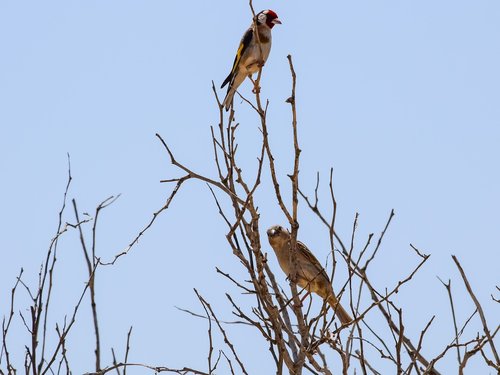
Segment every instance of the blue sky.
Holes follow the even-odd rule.
[[[335,189],[339,205],[338,232],[347,239],[355,213],[360,212],[358,247],[370,232],[380,233],[392,207],[396,214],[379,258],[373,265],[373,279],[381,289],[392,286],[417,263],[409,249],[410,242],[432,257],[410,287],[396,298],[406,313],[409,334],[416,337],[434,312],[438,316],[430,333],[429,356],[451,341],[453,334],[446,294],[436,277],[453,280],[461,321],[474,310],[449,255],[457,254],[493,325],[498,324],[499,311],[490,298],[498,283],[500,208],[500,69],[500,2],[482,1],[370,1],[254,2],[256,10],[273,8],[284,23],[273,30],[273,48],[262,77],[262,95],[270,100],[268,123],[283,185],[292,167],[290,113],[285,100],[290,94],[290,77],[286,55],[292,54],[298,76],[297,100],[301,149],[301,187],[312,194],[317,170],[326,181],[330,166],[334,168]],[[247,1],[109,1],[0,2],[0,157],[1,183],[0,313],[5,315],[9,291],[20,268],[24,266],[27,282],[35,283],[39,265],[55,230],[67,176],[66,152],[71,155],[73,181],[69,195],[77,199],[80,209],[90,213],[108,196],[122,193],[120,199],[102,214],[97,251],[107,258],[122,250],[163,204],[172,187],[158,182],[179,175],[154,135],[159,132],[171,146],[178,159],[202,173],[215,176],[209,127],[217,124],[218,115],[211,89],[212,79],[218,88],[230,69],[239,39],[252,19]],[[205,184],[190,182],[134,250],[114,267],[105,269],[98,276],[98,300],[107,363],[111,346],[122,349],[129,325],[134,325],[131,359],[156,365],[204,367],[206,359],[206,323],[176,310],[174,305],[201,311],[192,289],[197,288],[214,305],[222,318],[232,318],[223,292],[231,287],[214,272],[215,265],[242,277],[239,265],[224,240],[225,228]],[[76,300],[86,272],[75,232],[64,237],[60,252],[60,300],[54,300],[55,315],[60,318],[72,311],[67,303]],[[242,165],[250,171],[255,167],[259,134],[257,119],[243,103],[236,101]],[[328,240],[322,227],[301,202],[301,238],[321,260],[327,259]],[[83,335],[92,323],[83,317],[74,339],[73,362],[78,371],[87,371],[92,357],[92,339]],[[268,175],[259,194],[263,228],[286,221],[275,204]],[[263,344],[253,332],[235,326],[232,336],[236,342]],[[267,356],[251,365],[252,373],[264,373],[272,364]],[[240,91],[249,95],[252,86],[245,82]],[[281,274],[269,247],[271,265]],[[325,205],[328,191],[324,188],[322,198]],[[441,367],[453,366],[453,357]],[[69,210],[65,220],[74,220]]]

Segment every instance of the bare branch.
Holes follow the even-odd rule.
[[[473,301],[478,311],[483,327],[483,329],[488,340],[489,345],[495,358],[497,365],[497,370],[500,370],[500,359],[497,352],[490,332],[487,323],[482,307],[477,298],[473,292],[469,282],[461,265],[455,255],[451,255],[460,273],[465,285],[467,290]]]

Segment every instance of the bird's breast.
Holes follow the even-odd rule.
[[[258,35],[259,35],[259,39],[261,44],[266,44],[270,42],[271,40],[271,35],[268,33],[259,32]]]

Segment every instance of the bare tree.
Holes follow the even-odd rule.
[[[240,97],[242,102],[252,108],[262,139],[255,147],[257,155],[255,173],[251,176],[240,167],[242,155],[238,154],[238,129],[233,108],[227,116],[213,84],[213,90],[219,111],[218,126],[209,128],[216,176],[208,176],[196,171],[177,159],[173,150],[160,134],[155,134],[164,148],[171,164],[181,172],[181,176],[167,179],[161,182],[173,184],[173,188],[165,203],[123,251],[119,252],[109,261],[102,261],[97,252],[96,235],[99,214],[118,198],[110,197],[99,204],[92,216],[80,214],[76,200],[72,200],[74,220],[71,224],[63,221],[71,179],[70,167],[57,231],[48,249],[39,274],[38,284],[33,288],[24,282],[22,269],[12,289],[10,308],[2,323],[2,347],[0,355],[0,374],[15,374],[22,367],[12,362],[9,332],[13,319],[21,319],[31,338],[25,347],[24,371],[36,375],[72,371],[67,354],[67,340],[86,295],[90,303],[95,340],[95,365],[87,370],[89,374],[103,374],[114,371],[120,374],[138,366],[153,371],[183,374],[250,373],[241,353],[249,349],[234,345],[230,337],[231,325],[218,317],[209,301],[196,290],[194,291],[205,314],[185,310],[196,318],[204,318],[208,326],[208,344],[207,367],[202,370],[188,367],[174,368],[129,362],[132,327],[126,337],[124,359],[118,360],[113,349],[113,363],[103,365],[96,294],[99,288],[95,275],[105,267],[115,265],[120,258],[127,255],[163,212],[167,211],[178,191],[188,182],[203,182],[210,189],[220,217],[227,227],[228,256],[235,256],[246,274],[245,281],[217,268],[218,273],[242,292],[237,295],[226,293],[229,308],[239,323],[259,333],[265,340],[276,374],[394,373],[401,374],[431,374],[450,373],[450,369],[440,370],[440,362],[447,356],[456,355],[456,372],[463,374],[472,356],[481,357],[485,370],[500,372],[500,362],[495,342],[499,327],[498,323],[487,321],[482,306],[458,259],[452,257],[467,291],[476,308],[463,323],[457,319],[450,281],[443,283],[449,299],[454,330],[447,346],[437,353],[429,354],[424,348],[431,334],[434,315],[414,338],[405,331],[405,310],[394,301],[395,293],[410,293],[415,284],[412,279],[431,257],[411,244],[408,250],[415,256],[415,264],[390,287],[378,287],[370,279],[371,263],[380,255],[379,251],[394,215],[392,210],[380,235],[370,234],[359,249],[356,245],[358,215],[354,220],[349,238],[343,238],[336,232],[337,201],[334,193],[332,169],[327,180],[329,202],[319,204],[321,179],[318,173],[312,194],[306,193],[299,179],[301,149],[299,143],[296,94],[296,77],[292,56],[287,56],[291,77],[291,93],[286,101],[290,106],[293,141],[289,148],[294,160],[289,175],[281,177],[273,151],[273,141],[268,132],[267,114],[269,102],[262,99],[260,93],[260,70],[254,81],[254,98]],[[330,265],[327,269],[330,280],[336,279],[336,293],[353,318],[350,323],[340,324],[331,306],[295,283],[297,271],[297,253],[300,224],[299,201],[317,217],[330,239]],[[54,274],[57,269],[58,240],[69,230],[77,230],[89,279],[75,301],[72,315],[54,327],[48,327]],[[265,228],[261,227],[260,218],[267,213],[260,209],[255,193],[262,188],[262,179],[270,175],[275,202],[286,218],[290,233],[291,262],[294,266],[286,287],[279,284],[274,270],[268,265]],[[23,313],[16,315],[15,298],[22,288],[30,296],[29,316]],[[466,338],[466,327],[479,318],[483,330]],[[224,341],[224,348],[214,348],[213,335],[220,335]],[[342,267],[348,277],[340,282],[337,273]],[[290,184],[291,196],[284,195],[283,184]],[[50,347],[48,337],[57,334],[56,345]],[[90,241],[83,228],[88,226],[91,230]],[[251,304],[251,308],[243,307],[243,299]],[[493,297],[488,303],[499,303],[498,298]]]

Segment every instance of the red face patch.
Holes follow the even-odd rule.
[[[265,11],[265,14],[268,15],[268,18],[273,19],[278,18],[278,16],[274,11],[269,9]]]
[[[266,15],[266,24],[267,24],[269,28],[273,28],[275,24],[272,21],[278,18],[278,15],[272,10],[269,9],[262,12],[263,13]]]

